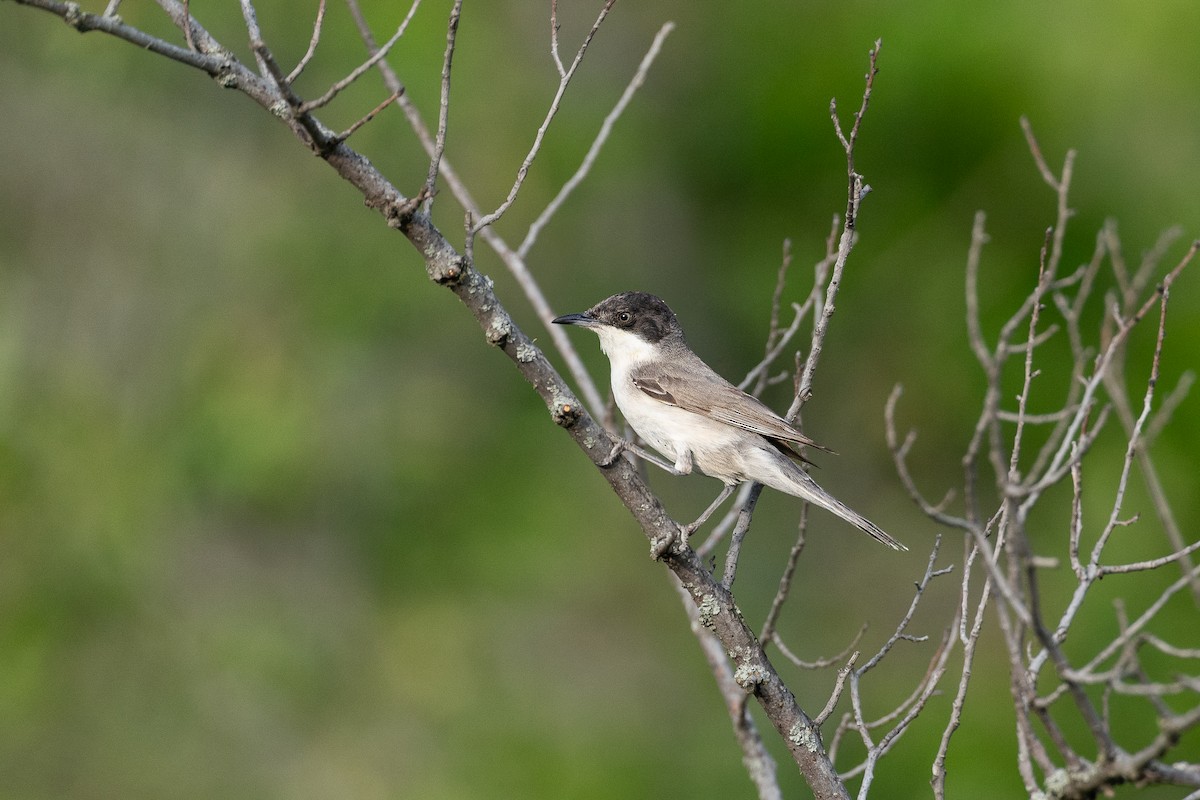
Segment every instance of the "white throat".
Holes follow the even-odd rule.
[[[631,332],[606,326],[595,328],[602,352],[609,358],[614,375],[626,373],[638,364],[661,357],[661,349],[657,344],[653,344]]]

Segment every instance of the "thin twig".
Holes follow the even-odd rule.
[[[562,327],[549,323],[556,316],[540,287],[529,272],[524,262],[493,228],[487,228],[479,233],[514,276],[543,325],[544,331],[564,360],[576,386],[581,393],[584,404],[597,419],[604,419],[605,401],[570,338]],[[435,138],[424,121],[420,112],[407,96],[404,85],[386,59],[379,59],[376,64],[389,90],[398,95],[397,103],[426,154],[432,158],[436,148]],[[483,215],[469,189],[450,161],[444,155],[440,160],[439,175],[467,215],[477,218]],[[379,50],[357,0],[345,0],[369,54],[375,55]]]
[[[902,443],[898,439],[895,418],[895,409],[904,388],[898,383],[893,389],[885,404],[885,436],[897,473],[910,497],[926,515],[938,523],[963,530],[970,530],[974,525],[970,520],[950,514],[945,511],[950,495],[936,505],[929,502],[920,491],[908,467],[907,455],[916,439],[916,432],[910,430]]]
[[[824,657],[809,661],[802,659],[787,646],[778,632],[772,632],[770,640],[779,650],[782,655],[795,666],[801,669],[812,671],[828,668],[842,661],[850,652],[854,651],[852,658],[856,660],[859,654],[856,649],[868,627],[864,622],[846,647],[838,653],[832,656]]]
[[[1155,388],[1160,371],[1160,363],[1165,334],[1167,304],[1169,296],[1169,286],[1165,285],[1160,288],[1160,318],[1151,368],[1144,395],[1142,412],[1132,426],[1129,433],[1125,456],[1108,522],[1094,546],[1091,563],[1098,564],[1102,552],[1110,536],[1118,526],[1127,486],[1141,441],[1141,433],[1151,412]]]
[[[786,417],[795,420],[803,404],[811,397],[813,379],[822,351],[824,342],[833,313],[847,259],[854,245],[857,217],[862,198],[868,189],[861,176],[855,172],[854,151],[861,124],[866,112],[878,70],[877,62],[882,40],[877,40],[869,55],[869,68],[859,109],[854,116],[854,122],[848,138],[844,133],[836,111],[836,101],[831,101],[830,111],[836,134],[845,151],[848,177],[847,203],[841,236],[820,312],[816,318],[808,355],[798,382],[798,390]]]
[[[772,380],[769,376],[769,370],[788,347],[800,329],[812,306],[812,298],[810,294],[803,305],[793,303],[794,318],[786,329],[777,332],[775,343],[767,351],[763,359],[750,370],[737,387],[757,397]],[[782,374],[787,375],[786,371]]]
[[[344,141],[348,139],[358,130],[364,125],[371,121],[381,112],[397,100],[401,96],[397,93],[393,93],[373,109],[337,136],[339,141]]]
[[[805,547],[807,526],[807,505],[803,505],[796,538],[790,550],[788,558],[780,578],[777,590],[759,635],[764,643],[773,640],[775,631],[782,608],[789,595],[793,578],[798,564],[799,558]]]
[[[1117,565],[1098,566],[1095,570],[1096,577],[1101,577],[1109,575],[1130,573],[1156,569],[1177,561],[1184,562],[1188,556],[1200,550],[1200,539],[1171,554],[1153,559]]]
[[[563,185],[555,196],[531,224],[516,252],[520,259],[524,261],[540,233],[569,197],[589,174],[615,125],[636,93],[642,86],[650,69],[660,53],[665,39],[674,29],[674,23],[668,21],[660,28],[630,81],[614,106],[605,117],[597,134],[576,171]]]
[[[742,504],[738,512],[736,525],[733,530],[726,556],[726,561],[721,584],[728,590],[732,588],[735,577],[742,544],[751,524],[758,497],[762,489],[761,484],[753,484],[746,502]]]
[[[190,5],[190,0],[183,0],[184,18],[186,22],[183,26],[183,30],[185,37],[185,41],[188,49],[194,51],[197,49],[193,38],[191,22]],[[105,16],[115,16],[116,12],[116,8],[119,4],[120,0],[112,0],[105,12]]]
[[[344,78],[336,82],[321,96],[313,100],[305,102],[299,109],[299,113],[306,113],[323,107],[333,100],[339,93],[384,59],[393,46],[401,39],[420,4],[421,0],[414,0],[408,12],[391,38],[380,47],[376,48],[369,58],[353,70]]]
[[[1196,373],[1190,370],[1184,372],[1180,377],[1176,385],[1161,402],[1159,409],[1145,431],[1144,436],[1147,446],[1155,441],[1189,393],[1196,380]]]
[[[249,37],[251,47],[259,66],[259,73],[266,78],[271,72],[266,59],[267,48],[258,24],[256,11],[251,0],[240,0],[243,17]],[[187,12],[188,0],[184,0],[185,16],[191,17]]]
[[[287,76],[287,82],[290,84],[297,80],[314,56],[320,40],[326,9],[326,0],[320,0],[309,45],[305,53],[295,67]]]
[[[585,37],[570,66],[561,74],[559,84],[543,121],[538,129],[531,147],[518,170],[517,175],[504,201],[493,211],[474,222],[470,229],[472,235],[493,224],[508,210],[515,201],[533,162],[540,151],[546,132],[557,113],[566,90],[581,62],[589,46],[614,4],[617,0],[606,0],[595,22]]]
[[[461,14],[462,0],[455,0],[450,16],[447,28],[447,41],[442,69],[438,124],[435,140],[434,152],[430,159],[427,177],[424,187],[425,209],[427,214],[431,210],[439,170],[445,148],[450,101],[451,72],[457,32]]]
[[[566,71],[559,53],[559,33],[562,25],[558,22],[557,12],[558,10],[558,0],[551,0],[551,13],[550,17],[551,29],[551,54],[560,78],[566,77]]]
[[[979,641],[986,612],[990,606],[991,588],[991,579],[985,575],[983,587],[976,605],[970,632],[960,628],[959,640],[963,647],[962,663],[959,682],[951,707],[951,713],[944,729],[932,767],[931,784],[936,800],[942,800],[945,796],[945,782],[946,776],[945,763],[951,740],[961,724],[963,710],[972,673],[976,647]],[[968,616],[972,564],[979,550],[967,542],[968,554],[964,564],[958,617],[964,627]]]
[[[792,262],[792,243],[790,238],[785,238],[783,242],[781,263],[777,272],[775,286],[772,296],[767,339],[765,348],[768,355],[777,342],[779,335],[779,315],[782,297],[786,284],[788,270]]]
[[[1047,262],[1047,243],[1044,241],[1041,253],[1037,286],[1034,291],[1034,300],[1029,316],[1029,332],[1025,348],[1024,371],[1021,391],[1018,396],[1018,403],[1016,424],[1008,467],[1007,482],[1014,485],[1020,483],[1019,462],[1025,423],[1025,415],[1033,380],[1037,374],[1033,367],[1033,357],[1036,338],[1036,330],[1042,305],[1041,300],[1045,293],[1050,275]],[[1052,232],[1047,231],[1046,236],[1048,241]]]
[[[841,697],[848,677],[851,673],[860,654],[856,650],[850,656],[845,665],[839,669],[833,690],[825,706],[819,714],[814,718],[814,722],[819,726],[823,725],[835,708]]]

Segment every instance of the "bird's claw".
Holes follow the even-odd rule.
[[[657,559],[671,550],[673,545],[677,545],[676,551],[681,553],[689,546],[690,538],[705,521],[701,519],[688,525],[676,524],[676,530],[674,535],[668,533],[663,535],[655,541],[652,547],[652,551]]]
[[[608,467],[613,465],[620,456],[628,447],[629,443],[622,439],[617,439],[613,447],[606,457],[604,461],[597,464],[601,467]]]
[[[651,555],[653,560],[658,561],[663,559],[671,549],[672,545],[677,538],[669,534],[665,534],[657,537],[651,541]]]
[[[689,537],[694,530],[693,526],[678,526],[675,532],[663,533],[652,540],[651,553],[653,560],[661,560],[674,549],[678,552],[683,552],[688,545]]]

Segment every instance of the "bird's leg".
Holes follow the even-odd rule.
[[[734,490],[737,484],[729,484],[724,486],[723,490],[708,508],[703,512],[699,518],[689,525],[683,527],[682,530],[685,540],[693,534],[716,510]]]
[[[674,475],[682,475],[689,474],[691,470],[690,456],[683,468],[679,464],[673,465],[663,460],[632,442],[622,439],[618,439],[605,462],[599,465],[604,467],[611,466],[622,452],[628,451],[642,459],[649,462]]]

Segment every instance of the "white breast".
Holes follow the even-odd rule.
[[[742,480],[740,465],[729,464],[729,453],[737,451],[738,438],[746,434],[731,426],[662,402],[651,397],[634,385],[629,375],[636,366],[658,355],[653,346],[631,333],[611,328],[597,328],[602,350],[608,355],[611,365],[611,383],[615,402],[626,420],[642,440],[661,453],[683,471],[689,471],[694,463],[702,472],[730,484]]]

